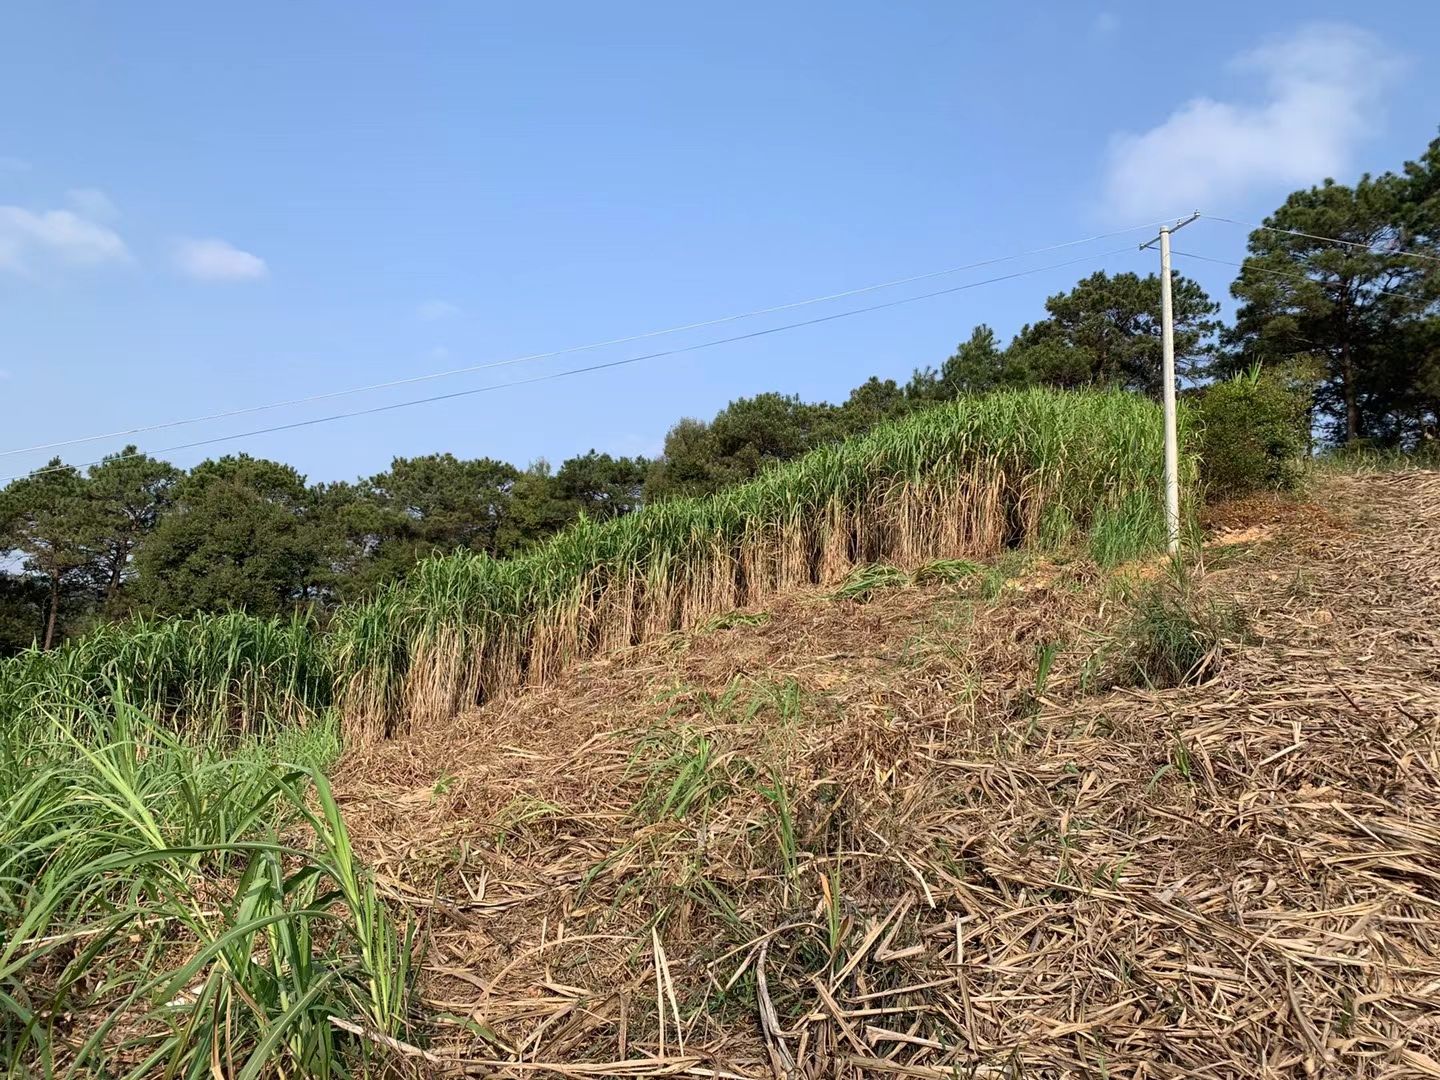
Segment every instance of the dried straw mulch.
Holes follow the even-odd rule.
[[[1251,628],[1202,685],[1162,691],[1094,690],[1124,614],[1111,580],[1082,565],[1032,567],[992,597],[975,582],[884,591],[864,606],[809,593],[772,605],[766,620],[668,640],[578,668],[553,686],[519,695],[451,724],[360,752],[345,763],[340,787],[358,844],[393,897],[425,922],[429,944],[415,1044],[392,1047],[396,1061],[425,1073],[566,1076],[1440,1077],[1440,473],[1330,479],[1302,505],[1257,501],[1214,523],[1201,589],[1244,612]]]

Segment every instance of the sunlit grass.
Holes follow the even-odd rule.
[[[959,566],[1015,548],[1040,549],[1085,545],[1101,564],[1118,563],[1163,546],[1160,413],[1148,399],[1123,393],[1034,389],[961,399],[877,427],[861,437],[821,448],[712,497],[666,501],[603,523],[583,519],[514,560],[463,554],[424,560],[403,581],[337,613],[329,632],[308,617],[266,621],[235,612],[107,626],[51,652],[32,650],[0,663],[0,725],[103,711],[116,696],[163,722],[194,732],[266,732],[339,709],[349,738],[374,738],[412,720],[440,718],[523,685],[545,683],[576,658],[700,627],[737,608],[759,605],[775,593],[813,584],[837,585],[859,567],[887,565],[907,574],[926,564]],[[1185,488],[1194,484],[1194,457],[1184,455]]]
[[[412,719],[439,718],[520,685],[545,682],[574,658],[707,624],[719,613],[762,602],[775,592],[817,583],[839,583],[859,567],[887,565],[905,573],[927,562],[993,555],[1009,547],[1051,548],[1083,542],[1101,564],[1116,564],[1163,546],[1161,414],[1149,400],[1123,393],[1029,390],[960,400],[879,427],[861,437],[823,448],[710,498],[671,500],[606,523],[581,521],[516,560],[464,554],[430,560],[368,603],[340,613],[333,636],[338,702],[353,734],[370,738]],[[1194,461],[1185,456],[1186,487],[1194,482]]]
[[[163,619],[140,619],[103,627],[49,652],[33,648],[0,663],[0,717],[21,724],[38,723],[55,714],[81,717],[117,699],[195,734],[273,731],[321,713],[329,704],[334,681],[318,627],[312,618],[258,619],[236,612]]]
[[[663,502],[606,523],[583,520],[514,560],[462,555],[425,560],[405,581],[338,613],[329,631],[308,617],[269,621],[231,613],[110,625],[51,652],[30,651],[0,663],[0,1055],[18,1071],[126,1076],[325,1076],[366,1072],[365,1049],[406,1033],[415,939],[393,921],[356,857],[323,773],[344,740],[377,737],[414,718],[439,717],[519,686],[546,682],[575,658],[684,630],[761,623],[763,614],[731,615],[782,591],[820,583],[855,601],[886,587],[969,582],[988,595],[1036,550],[1083,549],[1110,565],[1163,547],[1160,414],[1151,401],[1119,393],[1031,390],[948,403],[804,456],[713,497]],[[701,819],[738,793],[760,796],[787,882],[799,868],[794,794],[770,768],[725,756],[705,733],[676,724],[657,734],[630,763],[648,777],[642,808],[652,822]],[[793,682],[695,698],[699,715],[762,725],[781,739],[816,706]],[[565,815],[564,808],[517,800],[500,824],[509,844]],[[1052,656],[1040,655],[1034,696],[1042,695]]]
[[[336,1075],[364,1054],[364,1044],[331,1023],[332,1016],[379,1035],[400,1035],[406,1022],[413,964],[411,935],[396,927],[350,848],[348,833],[319,766],[328,764],[337,747],[335,725],[319,723],[279,740],[182,738],[128,704],[9,729],[0,739],[0,1057],[17,1073],[128,1076],[210,1076],[217,1061],[224,1075]]]

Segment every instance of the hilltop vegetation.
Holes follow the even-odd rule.
[[[856,566],[886,560],[909,568],[931,558],[992,555],[1007,546],[1041,550],[1086,543],[1103,564],[1130,558],[1161,543],[1161,429],[1155,404],[1125,392],[1033,390],[957,400],[878,426],[862,437],[822,447],[713,496],[666,500],[609,521],[581,520],[519,558],[495,559],[482,553],[427,560],[410,578],[338,613],[328,631],[311,617],[260,619],[237,613],[116,624],[50,651],[32,650],[0,663],[0,705],[13,724],[107,708],[113,693],[186,731],[265,731],[339,706],[351,735],[377,735],[413,719],[441,718],[519,685],[543,683],[578,656],[645,641],[789,588],[838,580]],[[1195,463],[1186,457],[1187,486],[1193,485]]]
[[[550,469],[427,456],[353,485],[310,485],[289,466],[239,455],[181,472],[140,454],[39,472],[5,489],[0,527],[26,568],[0,577],[0,792],[0,1055],[17,1072],[142,1076],[344,1076],[402,1067],[652,1074],[695,1068],[947,1076],[1033,1069],[1124,1076],[1266,1062],[1278,1074],[1390,1075],[1440,1054],[1423,1020],[1434,978],[1435,744],[1435,477],[1412,473],[1384,483],[1335,480],[1316,506],[1259,500],[1245,530],[1200,558],[1155,580],[1162,535],[1155,278],[1094,275],[1003,348],[983,326],[939,369],[865,383],[838,407],[766,393],[673,428],[659,462],[586,455]],[[1353,240],[1340,256],[1291,233],[1253,233],[1236,326],[1223,328],[1199,286],[1179,280],[1180,347],[1192,378],[1212,381],[1181,408],[1189,553],[1197,553],[1199,496],[1288,489],[1311,437],[1423,455],[1437,433],[1437,273],[1393,250],[1436,251],[1440,141],[1404,173],[1296,194],[1271,223]],[[341,794],[325,778],[343,751]]]
[[[1159,391],[1159,285],[1156,276],[1101,272],[1046,300],[1045,317],[1023,327],[1006,347],[982,324],[937,368],[923,367],[904,383],[877,374],[837,405],[768,392],[734,401],[709,421],[687,418],[674,424],[656,461],[589,452],[552,467],[540,460],[524,468],[485,458],[464,461],[446,453],[395,459],[387,471],[349,483],[309,484],[293,467],[240,454],[203,463],[186,473],[131,449],[85,471],[54,463],[0,493],[0,544],[20,554],[21,572],[0,571],[0,655],[59,641],[132,614],[175,615],[242,609],[256,616],[328,611],[405,577],[426,556],[461,551],[503,558],[521,553],[582,517],[600,522],[672,496],[709,494],[753,478],[764,469],[929,405],[972,394],[1030,386],[1121,388],[1153,396]],[[1177,357],[1184,377],[1198,385],[1260,366],[1300,388],[1315,435],[1329,445],[1412,451],[1436,446],[1440,422],[1440,139],[1399,172],[1296,192],[1249,238],[1249,253],[1231,290],[1239,305],[1233,325],[1218,320],[1218,305],[1193,280],[1176,276]]]
[[[1196,1073],[1221,1062],[1239,1076],[1263,1059],[1276,1077],[1398,1075],[1440,1053],[1428,1016],[1437,934],[1433,864],[1440,855],[1440,809],[1432,774],[1437,744],[1437,473],[1324,479],[1304,504],[1268,497],[1222,509],[1199,566],[1099,568],[1094,544],[1001,550],[995,557],[856,567],[838,587],[805,587],[574,667],[547,685],[345,754],[333,722],[257,734],[167,732],[154,713],[127,706],[27,718],[0,738],[0,1056],[17,1071],[139,1077],[161,1075],[330,1076],[523,1069],[541,1075],[658,1075],[692,1069],[740,1075],[944,1076],[1004,1072]]]
[[[1433,1003],[1440,932],[1440,791],[1433,776],[1440,749],[1440,472],[1318,476],[1302,498],[1255,497],[1215,509],[1204,549],[1177,567],[1146,562],[1103,572],[1088,558],[1013,553],[932,576],[873,571],[844,589],[802,589],[689,633],[579,665],[555,683],[350,754],[336,773],[359,853],[382,863],[399,905],[425,915],[436,946],[419,978],[420,999],[446,1004],[411,1036],[440,1064],[517,1063],[544,1076],[660,1074],[694,1068],[738,1076],[947,1077],[1426,1076],[1440,1053]]]
[[[1042,550],[1087,543],[1099,562],[1111,564],[1156,548],[1165,536],[1160,505],[1161,429],[1154,404],[1133,394],[1032,390],[964,399],[914,414],[842,443],[826,446],[713,496],[664,501],[609,523],[580,523],[517,559],[502,561],[467,554],[427,561],[403,584],[340,616],[334,629],[342,715],[369,731],[387,731],[402,723],[442,718],[516,686],[543,684],[579,656],[637,644],[797,587],[838,581],[855,567],[885,561],[909,568],[934,559],[994,555],[1008,546]],[[1186,478],[1194,483],[1193,460],[1186,459]]]
[[[841,582],[879,562],[918,569],[921,581],[963,579],[977,568],[962,559],[1060,550],[1104,564],[1152,551],[1163,542],[1158,407],[1133,393],[1029,389],[941,404],[799,458],[713,496],[666,500],[606,522],[581,521],[514,560],[475,554],[428,560],[412,578],[339,613],[329,629],[306,617],[260,619],[237,612],[116,624],[49,651],[31,650],[0,664],[0,897],[0,1051],[11,1064],[142,1077],[159,1068],[197,1077],[217,1058],[245,1076],[275,1068],[321,1077],[376,1051],[376,1040],[414,1037],[415,923],[398,924],[351,848],[350,832],[323,774],[344,742],[354,749],[413,720],[446,720],[521,685],[545,686],[587,655],[667,638],[799,587]]]

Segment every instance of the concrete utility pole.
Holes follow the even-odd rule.
[[[1180,546],[1180,502],[1178,468],[1177,383],[1175,370],[1170,238],[1172,233],[1200,217],[1198,212],[1173,226],[1161,227],[1158,238],[1161,261],[1162,357],[1164,436],[1165,507],[1169,554],[1177,554]],[[1141,251],[1157,241],[1152,240],[1141,246]]]

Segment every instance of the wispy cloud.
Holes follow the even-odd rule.
[[[112,221],[119,217],[119,211],[115,204],[105,192],[97,188],[76,188],[66,192],[66,199],[76,212],[88,218],[99,221]]]
[[[1199,97],[1183,104],[1164,122],[1144,133],[1116,135],[1111,142],[1103,199],[1108,213],[1126,219],[1218,205],[1260,191],[1311,184],[1348,170],[1356,146],[1374,129],[1382,93],[1400,66],[1396,57],[1368,32],[1345,24],[1315,24],[1270,41],[1234,60],[1235,70],[1259,74],[1265,89],[1261,99],[1247,104]]]
[[[1102,10],[1095,15],[1091,22],[1090,31],[1093,38],[1107,38],[1116,33],[1120,25],[1119,17],[1112,11]]]
[[[416,312],[418,318],[427,322],[434,322],[459,315],[461,310],[458,306],[444,299],[433,298],[424,301],[417,305]]]
[[[180,271],[193,279],[209,282],[225,282],[257,280],[268,276],[268,267],[263,258],[236,247],[221,238],[181,239],[174,247],[174,263]]]
[[[130,259],[129,251],[120,235],[108,226],[70,210],[61,209],[34,211],[18,206],[0,206],[0,269],[27,274],[45,264],[63,264],[87,266],[110,262],[124,262]]]

